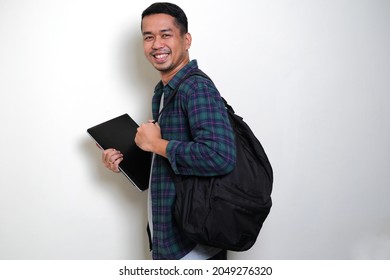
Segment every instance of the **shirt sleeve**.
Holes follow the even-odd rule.
[[[224,104],[217,89],[210,83],[205,82],[198,78],[196,84],[190,87],[186,95],[185,105],[190,133],[192,137],[191,141],[186,141],[170,140],[167,149],[167,157],[175,173],[183,175],[210,176],[221,175],[226,174],[233,170],[235,165],[236,155],[234,136]]]

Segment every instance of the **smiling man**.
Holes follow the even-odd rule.
[[[142,31],[144,43],[144,51],[146,57],[150,62],[161,74],[163,83],[165,84],[182,68],[189,62],[189,47],[190,49],[192,39],[190,33],[187,32],[186,27],[180,27],[180,26],[173,17],[167,14],[152,14],[144,17],[142,23]]]
[[[234,169],[236,153],[233,133],[224,104],[218,91],[215,86],[210,80],[200,76],[191,76],[179,86],[177,94],[156,123],[150,122],[140,125],[135,140],[138,146],[142,149],[153,153],[153,157],[149,187],[148,211],[150,234],[153,259],[226,259],[226,251],[220,249],[194,243],[181,233],[175,221],[173,212],[176,194],[173,180],[168,169],[171,168],[177,175],[212,176],[227,174]],[[160,72],[161,80],[155,88],[152,104],[153,119],[157,119],[160,110],[186,74],[199,68],[196,60],[190,61],[189,51],[192,39],[188,29],[187,17],[181,8],[171,3],[154,3],[143,12],[142,17],[141,29],[143,38],[144,54],[154,68]],[[103,151],[103,161],[106,167],[113,171],[118,173],[118,166],[124,157],[120,152],[113,149]]]

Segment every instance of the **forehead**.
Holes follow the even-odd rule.
[[[179,30],[179,29],[175,23],[175,18],[169,15],[165,14],[152,14],[154,15],[149,15],[144,17],[142,20],[141,28],[143,33],[156,33],[160,32],[164,30],[174,30],[172,31]]]

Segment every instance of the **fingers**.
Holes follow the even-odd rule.
[[[135,142],[138,147],[144,151],[153,152],[154,144],[155,143],[161,139],[161,130],[158,124],[157,123],[153,123],[153,121],[149,121],[148,123],[144,123],[140,125],[137,129],[137,133],[135,137]]]
[[[120,172],[119,167],[120,162],[123,160],[123,155],[121,152],[114,149],[107,149],[103,151],[102,156],[102,161],[106,168],[110,169],[112,171],[117,173]]]

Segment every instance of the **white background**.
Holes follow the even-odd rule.
[[[265,148],[274,168],[275,178],[273,196],[274,205],[256,244],[247,252],[229,253],[229,259],[390,259],[390,165],[389,161],[390,125],[389,98],[390,74],[390,2],[386,0],[291,0],[191,1],[177,0],[178,4],[186,11],[193,40],[190,57],[198,60],[199,66],[212,77],[223,95],[254,130]],[[86,133],[88,127],[127,112],[139,123],[150,119],[150,103],[153,89],[160,77],[143,56],[140,23],[141,12],[153,1],[130,0],[0,0],[0,113],[1,127],[0,148],[0,259],[150,259],[146,235],[146,193],[140,193],[120,174],[109,173],[100,162],[100,152]]]

